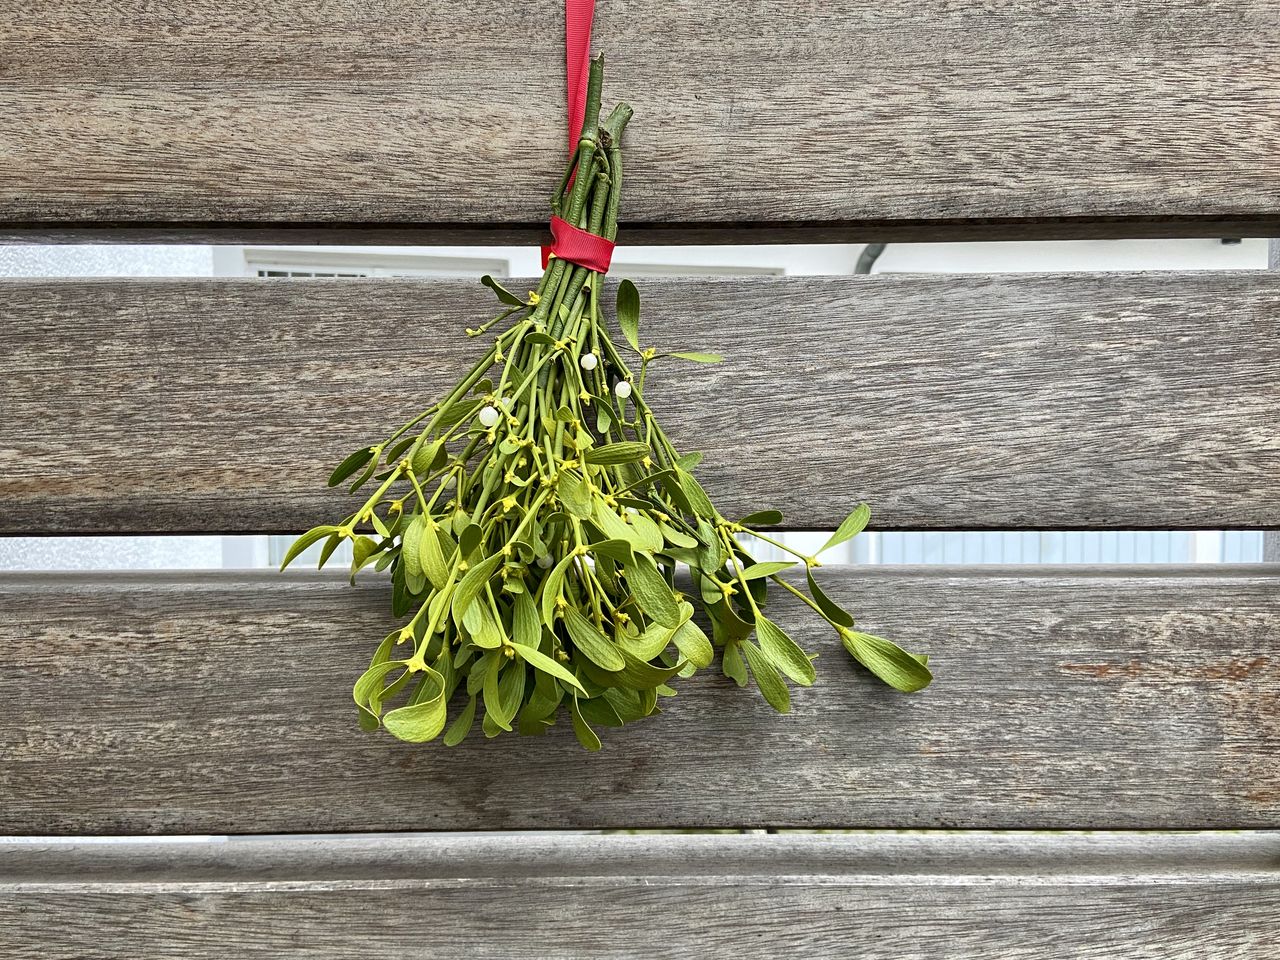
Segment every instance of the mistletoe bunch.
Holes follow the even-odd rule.
[[[409,620],[384,638],[353,690],[363,728],[384,727],[401,740],[461,742],[482,710],[484,735],[543,733],[565,707],[583,747],[600,749],[595,727],[620,726],[658,712],[659,698],[676,695],[670,683],[711,665],[718,648],[724,673],[743,687],[751,678],[776,711],[789,711],[788,681],[807,686],[816,680],[812,660],[765,611],[770,583],[795,595],[832,626],[851,655],[895,689],[914,692],[931,681],[925,658],[855,629],[853,619],[825,595],[812,575],[819,562],[752,528],[781,522],[773,510],[730,521],[719,513],[694,474],[701,455],[678,453],[643,397],[646,376],[660,357],[710,364],[721,358],[703,353],[660,354],[639,341],[639,293],[629,280],[618,285],[615,319],[639,365],[636,371],[611,338],[602,316],[602,276],[559,259],[551,259],[536,290],[523,299],[485,276],[504,309],[469,336],[482,336],[497,328],[491,347],[450,393],[380,442],[347,456],[330,477],[330,487],[352,479],[351,492],[373,486],[362,506],[338,523],[312,528],[290,547],[284,567],[311,545],[322,542],[321,567],[344,540],[353,544],[352,578],[365,565],[391,571],[393,613]],[[552,201],[557,216],[612,241],[616,234],[622,171],[621,136],[632,110],[622,103],[598,124],[602,61],[592,63],[582,140]],[[792,553],[796,562],[755,562],[740,539],[747,534]],[[870,512],[861,505],[842,523],[823,550],[849,540],[866,525]],[[782,573],[801,562],[805,565],[804,591]],[[699,609],[711,627],[710,638],[694,618]]]

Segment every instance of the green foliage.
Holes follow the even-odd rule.
[[[524,305],[524,301],[501,285],[491,275],[486,275],[481,278],[481,283],[492,290],[495,294],[500,302],[507,305],[518,307]]]
[[[733,523],[722,515],[694,474],[702,455],[678,452],[644,398],[650,363],[667,356],[703,363],[720,362],[716,354],[640,349],[640,294],[629,280],[619,285],[615,319],[641,363],[633,372],[616,346],[603,317],[601,276],[554,259],[526,301],[486,276],[482,281],[503,303],[502,313],[470,334],[476,337],[502,325],[487,352],[450,392],[379,443],[362,447],[339,463],[328,484],[373,487],[360,508],[340,522],[309,530],[287,552],[286,566],[308,547],[323,541],[321,566],[344,539],[353,543],[352,575],[367,565],[390,575],[392,611],[404,624],[383,639],[353,691],[361,726],[416,743],[439,738],[452,747],[471,735],[478,714],[484,736],[537,735],[566,715],[585,749],[601,749],[597,731],[652,717],[660,697],[675,696],[673,683],[711,665],[718,648],[724,673],[742,687],[753,680],[766,701],[782,714],[791,709],[787,680],[805,687],[816,680],[812,658],[764,611],[772,589],[792,593],[828,623],[857,662],[898,690],[919,690],[931,679],[925,661],[880,638],[854,631],[854,619],[821,590],[811,574],[818,560],[782,546],[795,560],[755,562],[741,539],[750,536],[778,545],[759,529],[780,524],[782,515],[766,509]],[[619,107],[604,124],[611,135],[575,156],[593,174],[567,178],[555,199],[556,212],[608,237],[616,227],[618,177],[593,175],[621,169],[620,134],[630,109]],[[826,545],[843,543],[865,527],[870,513],[859,505]],[[787,573],[803,562],[804,579]]]
[[[623,279],[619,285],[616,302],[616,318],[620,329],[635,352],[640,353],[641,349],[638,334],[640,310],[640,300],[638,291],[634,283],[628,279]]]
[[[859,504],[846,518],[819,552],[819,554],[835,546],[851,539],[863,530],[870,520],[870,508],[865,504]]]

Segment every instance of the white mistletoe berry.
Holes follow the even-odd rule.
[[[497,409],[491,405],[487,405],[480,410],[478,418],[481,424],[486,428],[490,428],[496,425],[499,421],[500,415]]]
[[[581,356],[579,363],[583,369],[589,371],[595,369],[598,363],[598,358],[594,353],[589,352]]]
[[[632,386],[630,382],[626,381],[619,381],[614,388],[614,395],[621,399],[626,399],[632,394]]]

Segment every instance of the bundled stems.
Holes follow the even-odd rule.
[[[723,672],[743,686],[752,680],[779,713],[790,709],[789,685],[814,683],[813,661],[765,611],[771,584],[795,596],[830,625],[851,655],[887,683],[903,691],[919,690],[930,681],[926,658],[906,653],[887,640],[854,630],[854,619],[822,591],[813,573],[820,563],[755,529],[782,522],[773,510],[731,521],[720,514],[694,475],[700,454],[680,454],[642,395],[647,375],[656,361],[719,362],[714,354],[641,348],[638,290],[626,280],[617,289],[616,321],[639,365],[638,375],[611,336],[602,311],[603,277],[586,268],[552,258],[536,289],[523,299],[486,276],[503,309],[470,336],[493,335],[493,344],[452,391],[380,442],[353,452],[331,474],[330,486],[350,481],[351,493],[373,488],[361,506],[339,523],[312,528],[291,546],[284,565],[318,543],[322,567],[344,541],[352,545],[351,577],[367,565],[391,573],[393,614],[404,622],[383,639],[353,691],[362,726],[416,742],[438,738],[457,745],[478,722],[485,735],[542,733],[565,713],[585,748],[599,749],[597,728],[633,722],[659,712],[659,699],[676,695],[673,683],[720,659]],[[623,165],[621,139],[633,111],[621,103],[599,124],[602,59],[592,62],[583,134],[551,207],[568,222],[612,240],[616,235]],[[870,513],[859,505],[832,536],[824,550],[849,540],[865,526]],[[792,555],[794,561],[755,562],[745,542],[754,537]]]

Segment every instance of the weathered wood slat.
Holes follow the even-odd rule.
[[[712,675],[689,681],[659,719],[606,733],[603,753],[586,756],[563,723],[542,739],[480,738],[457,749],[408,745],[358,732],[348,690],[387,628],[387,589],[379,580],[351,589],[330,575],[10,575],[0,580],[0,701],[7,705],[0,738],[0,834],[183,833],[657,827],[1265,828],[1280,819],[1280,768],[1273,749],[1280,730],[1280,570],[1255,567],[1053,569],[833,568],[823,582],[870,629],[932,654],[938,681],[924,693],[906,698],[871,682],[797,604],[779,604],[778,613],[804,647],[821,653],[818,686],[795,691],[793,715],[775,716],[757,695]]]
[[[862,498],[871,503],[880,528],[1190,528],[1280,526],[1280,275],[1259,271],[1233,273],[815,278],[653,282],[644,286],[645,340],[665,347],[714,349],[729,358],[715,368],[669,361],[651,374],[651,398],[681,448],[705,450],[704,481],[730,516],[776,505],[792,527],[832,527]],[[482,348],[461,333],[492,311],[490,293],[473,281],[23,281],[0,284],[0,532],[296,531],[345,514],[352,498],[323,487],[331,467],[348,452],[385,435],[452,385]]]
[[[1268,236],[1280,226],[1274,138],[1263,135],[1280,112],[1280,8],[1271,0],[1128,0],[1104,5],[966,2],[946,5],[912,0],[876,11],[856,2],[633,0],[600,5],[596,37],[610,64],[606,99],[634,102],[625,211],[628,243],[650,232],[721,239],[756,225],[811,239],[938,239],[954,227],[967,236],[1060,235],[1099,220],[1093,234],[1164,231],[1203,236],[1217,229]],[[223,231],[223,240],[334,225],[347,239],[365,239],[368,226],[389,228],[401,240],[453,239],[492,224],[531,239],[542,226],[565,153],[562,6],[557,2],[394,0],[378,4],[238,1],[186,3],[179,23],[165,7],[137,1],[10,0],[0,8],[11,28],[0,42],[5,109],[0,116],[0,219],[11,235],[82,235],[96,224],[142,225],[174,239]]]
[[[740,958],[745,944],[757,955],[798,957],[1029,958],[1164,960],[1270,960],[1280,931],[1280,836],[1274,833],[1169,835],[969,835],[428,837],[246,840],[209,844],[133,841],[117,845],[54,845],[33,840],[5,846],[0,866],[0,958],[65,960],[308,956],[335,960],[387,949],[403,956],[593,958]]]

